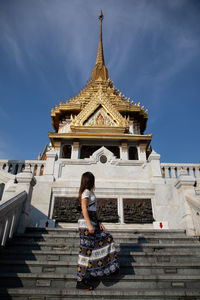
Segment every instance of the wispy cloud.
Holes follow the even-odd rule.
[[[151,84],[152,88],[156,85],[156,91],[164,89],[167,82],[171,79],[189,63],[197,57],[200,44],[199,32],[196,30],[199,11],[194,9],[188,0],[175,0],[157,1],[146,0],[136,1],[132,0],[120,1],[101,1],[101,7],[97,1],[66,1],[62,0],[56,1],[39,1],[35,2],[19,0],[11,10],[13,18],[8,17],[11,7],[4,5],[1,21],[1,44],[23,72],[27,72],[30,67],[34,69],[45,83],[48,84],[48,66],[56,64],[62,68],[69,85],[75,90],[87,80],[94,64],[98,41],[98,27],[97,18],[100,8],[104,11],[105,16],[104,25],[104,47],[106,60],[112,78],[120,78],[122,73],[126,71],[127,66],[132,66],[133,87],[138,87]],[[191,14],[186,12],[192,10]]]

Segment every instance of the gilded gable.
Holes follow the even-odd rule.
[[[111,118],[102,106],[100,106],[94,113],[94,114],[89,117],[88,120],[85,121],[83,125],[86,126],[116,126],[116,124]]]
[[[128,130],[129,126],[129,120],[122,116],[116,108],[112,104],[108,96],[103,92],[101,84],[98,90],[93,96],[91,100],[83,109],[79,114],[74,117],[71,117],[71,131],[75,131],[86,130],[86,129],[96,131],[103,127],[108,128],[119,131],[124,132]]]

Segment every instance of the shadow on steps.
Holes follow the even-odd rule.
[[[135,273],[132,263],[136,261],[131,253],[132,252],[143,252],[143,248],[141,244],[149,242],[143,237],[138,237],[138,242],[136,243],[120,243],[120,249],[118,253],[120,266],[125,260],[126,264],[126,267],[122,269],[121,267],[120,270],[120,274],[108,276],[107,278],[102,278],[102,283],[107,287],[113,286],[118,282],[126,275],[135,275]]]

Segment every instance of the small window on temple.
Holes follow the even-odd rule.
[[[107,161],[107,157],[105,155],[101,155],[100,160],[101,163],[106,163]]]
[[[64,145],[63,147],[62,158],[66,158],[70,159],[71,157],[71,152],[72,146],[70,145]]]
[[[133,146],[130,146],[129,149],[129,160],[138,160],[138,154],[137,147]]]

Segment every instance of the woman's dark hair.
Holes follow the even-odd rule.
[[[82,174],[80,187],[79,190],[79,198],[81,201],[81,196],[83,192],[85,189],[92,190],[92,188],[94,188],[95,183],[95,179],[94,175],[90,172],[86,172]]]

